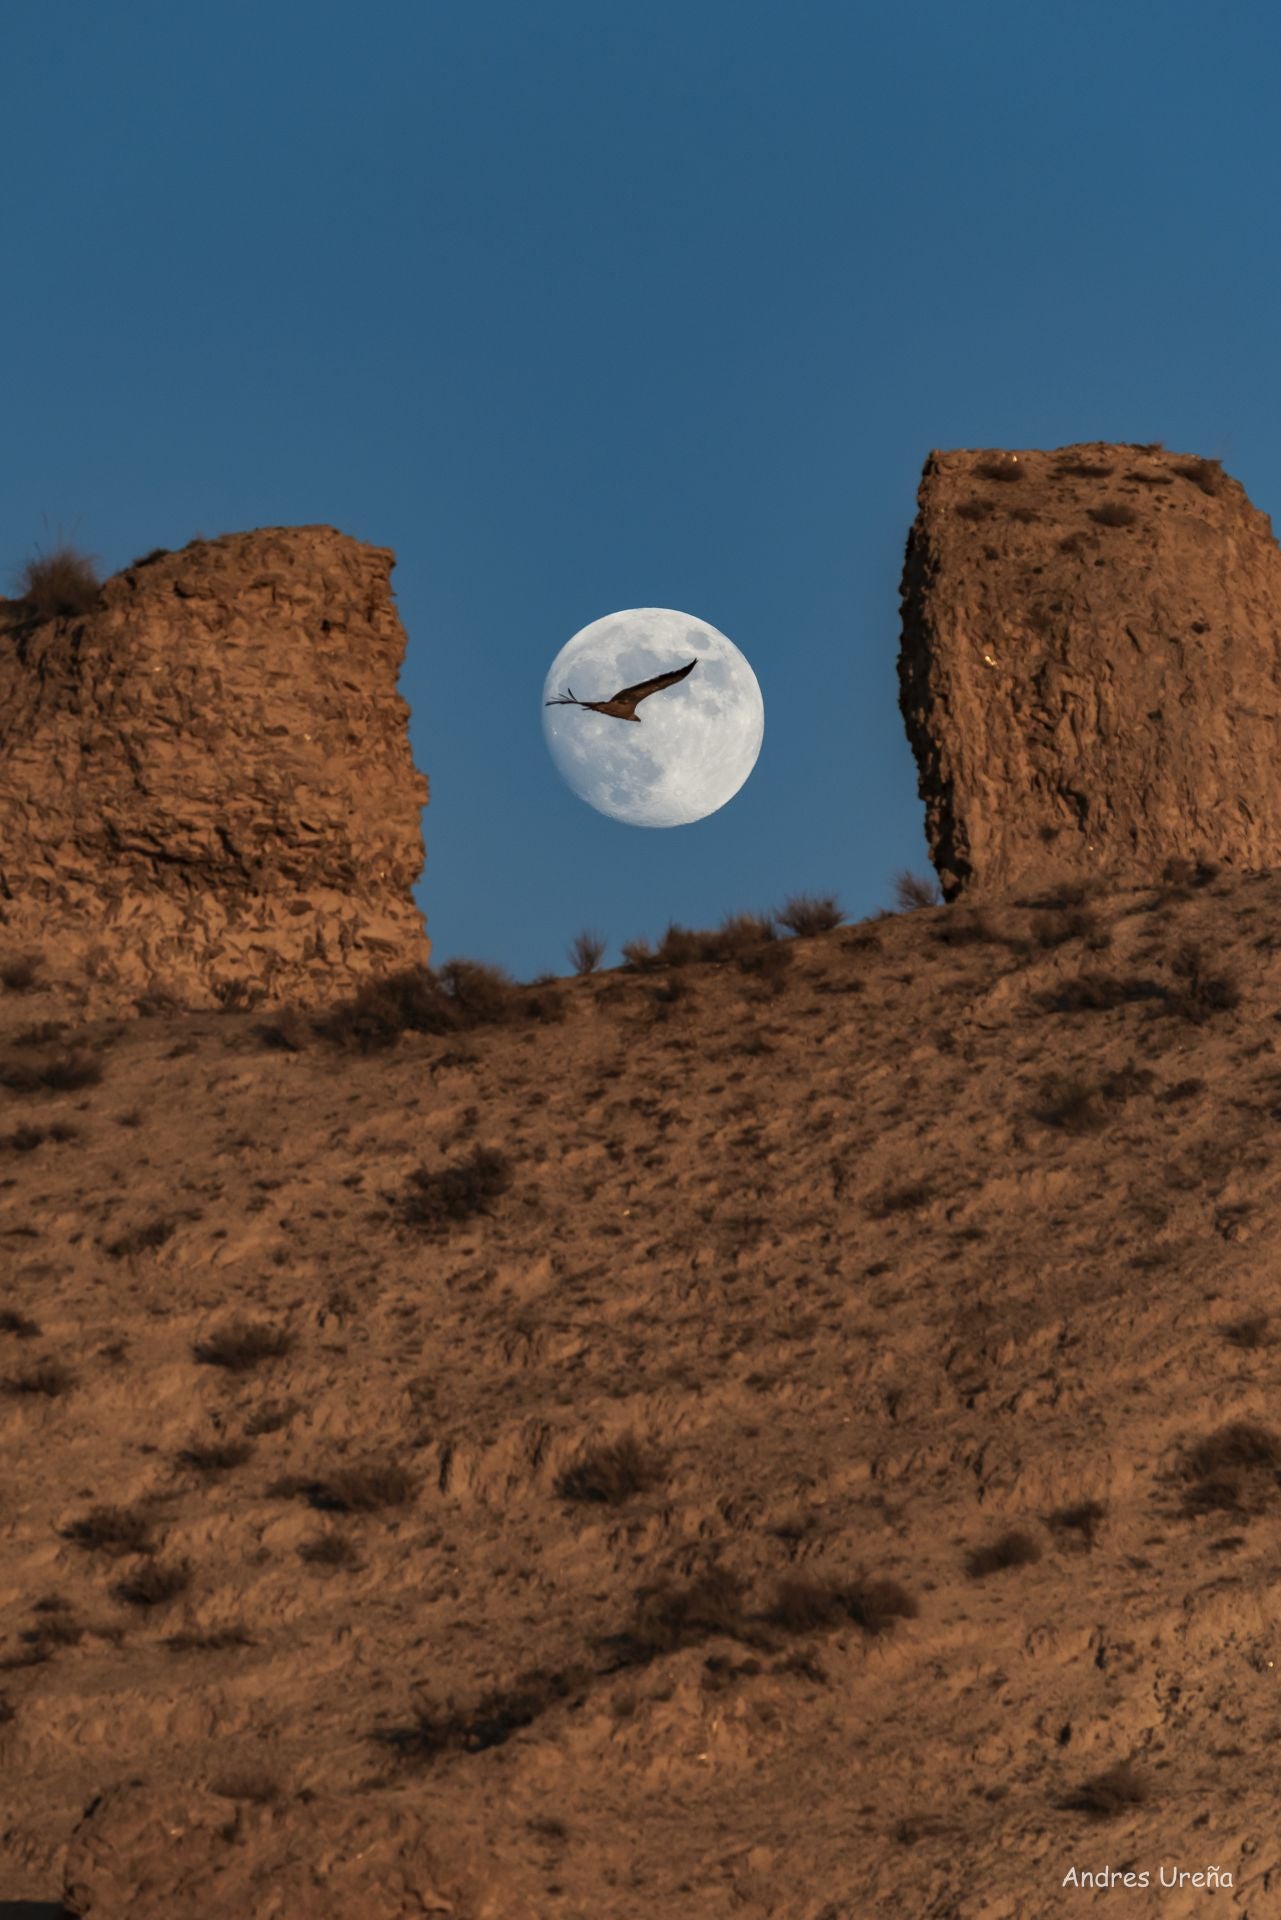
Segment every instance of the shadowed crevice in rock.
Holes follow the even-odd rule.
[[[1271,867],[1281,859],[1281,790],[1274,767],[1281,712],[1281,558],[1269,520],[1217,463],[1149,446],[1091,443],[1046,451],[934,451],[926,462],[903,570],[900,704],[916,761],[929,848],[947,899],[1015,894],[1100,874],[1130,886],[1156,880],[1170,857],[1211,860],[1242,870]]]
[[[317,1002],[391,969],[426,963],[429,947],[410,890],[424,865],[420,818],[428,783],[414,768],[407,734],[408,708],[395,689],[406,641],[390,589],[394,555],[319,525],[231,534],[129,567],[106,582],[92,613],[39,621],[23,601],[0,601],[0,954],[38,954],[41,981],[83,992],[94,1005],[128,1008],[147,995],[196,1007]]]

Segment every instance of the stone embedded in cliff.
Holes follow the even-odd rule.
[[[1148,446],[1090,443],[1046,451],[935,451],[926,462],[903,572],[900,703],[917,766],[929,848],[946,897],[1017,896],[1097,874],[1122,885],[1151,883],[1173,856],[1251,869],[1281,865],[1281,557],[1269,521],[1217,463]]]
[[[23,601],[0,602],[0,957],[41,954],[40,980],[85,990],[91,1004],[124,1006],[149,993],[194,1006],[314,1003],[336,997],[372,975],[426,961],[430,949],[410,890],[424,863],[420,818],[428,783],[414,768],[407,733],[408,707],[395,689],[406,640],[390,590],[394,555],[320,525],[237,533],[146,558],[108,580],[92,613],[40,621]]]

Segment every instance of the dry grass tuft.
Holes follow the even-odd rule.
[[[1215,496],[1221,491],[1226,478],[1220,461],[1209,459],[1197,459],[1192,461],[1176,464],[1173,470],[1176,474],[1189,480],[1208,496]]]
[[[744,1583],[725,1568],[714,1567],[682,1587],[667,1579],[641,1589],[637,1594],[631,1622],[621,1633],[607,1637],[606,1644],[615,1656],[610,1669],[647,1664],[662,1656],[717,1636],[751,1641],[755,1636],[745,1610]]]
[[[311,1018],[312,1030],[332,1043],[371,1051],[391,1046],[403,1033],[446,1034],[474,1028],[528,1021],[550,1022],[564,1018],[564,997],[553,987],[521,987],[503,969],[478,962],[455,958],[438,969],[410,968],[366,984],[356,995]],[[281,1045],[279,1019],[259,1031],[268,1044]]]
[[[764,1617],[767,1623],[791,1635],[832,1631],[853,1624],[872,1637],[890,1630],[899,1618],[915,1618],[920,1609],[898,1582],[886,1579],[861,1579],[851,1585],[794,1578],[781,1582],[773,1604]]]
[[[189,1588],[191,1580],[191,1568],[186,1560],[165,1563],[149,1560],[113,1586],[112,1593],[122,1603],[139,1608],[163,1607]]]
[[[177,1458],[179,1463],[203,1474],[213,1474],[232,1470],[246,1463],[252,1456],[253,1448],[246,1441],[214,1441],[203,1444],[194,1444],[179,1451]]]
[[[1089,517],[1099,525],[1118,528],[1133,525],[1138,521],[1139,515],[1135,509],[1123,503],[1117,502],[1109,502],[1088,510]]]
[[[92,1509],[89,1514],[66,1528],[63,1537],[87,1550],[104,1552],[114,1556],[151,1553],[154,1547],[153,1523],[149,1517],[136,1509],[101,1504]]]
[[[144,1252],[153,1251],[164,1245],[172,1236],[178,1224],[175,1219],[158,1217],[149,1222],[128,1231],[115,1240],[105,1245],[104,1250],[111,1258],[133,1257]]]
[[[556,1484],[556,1493],[564,1500],[619,1506],[636,1495],[650,1489],[661,1480],[664,1462],[658,1454],[643,1447],[633,1435],[625,1435],[617,1441],[590,1448],[580,1459],[561,1473]]]
[[[98,605],[101,589],[93,559],[64,543],[48,555],[37,555],[25,563],[18,580],[18,598],[25,602],[38,620],[84,615]]]
[[[876,1194],[868,1198],[864,1203],[866,1211],[872,1219],[883,1219],[897,1213],[914,1211],[929,1202],[933,1196],[933,1189],[927,1184],[919,1180],[885,1186]]]
[[[1188,1449],[1181,1464],[1180,1475],[1188,1483],[1184,1496],[1184,1510],[1190,1514],[1205,1512],[1229,1512],[1240,1515],[1259,1511],[1272,1504],[1281,1480],[1281,1439],[1270,1429],[1249,1421],[1230,1422]]]
[[[1275,1337],[1271,1330],[1270,1315],[1266,1312],[1260,1312],[1224,1326],[1222,1330],[1224,1338],[1231,1344],[1243,1350],[1256,1350],[1273,1344]]]
[[[503,1744],[559,1704],[572,1701],[587,1686],[590,1676],[581,1669],[554,1670],[537,1668],[520,1675],[511,1686],[490,1691],[468,1710],[449,1704],[443,1707],[422,1698],[414,1704],[414,1721],[407,1727],[380,1730],[372,1737],[393,1749],[403,1761],[424,1761],[449,1751],[481,1752]]]
[[[992,1543],[972,1550],[966,1558],[966,1571],[971,1579],[985,1578],[994,1573],[1033,1564],[1042,1558],[1041,1546],[1031,1535],[1019,1530],[1009,1530]]]
[[[210,1782],[210,1790],[221,1798],[260,1805],[268,1805],[279,1801],[282,1796],[282,1789],[279,1783],[266,1773],[245,1771],[224,1776]]]
[[[895,905],[900,912],[937,906],[942,903],[942,895],[937,882],[932,877],[919,875],[909,870],[903,869],[895,876],[894,885]]]
[[[0,1333],[6,1333],[19,1338],[38,1338],[42,1329],[34,1319],[14,1309],[1,1309],[0,1314]]]
[[[1063,981],[1040,996],[1039,1003],[1043,1010],[1053,1012],[1105,1011],[1146,1000],[1165,1001],[1167,991],[1160,983],[1145,977],[1108,975],[1094,970],[1087,970],[1076,977]]]
[[[97,1084],[102,1080],[102,1068],[97,1060],[86,1054],[71,1053],[33,1060],[11,1057],[0,1062],[0,1085],[12,1092],[27,1093],[74,1091]]]
[[[1202,1025],[1217,1012],[1234,1010],[1240,1005],[1241,995],[1238,983],[1231,975],[1210,969],[1201,948],[1188,940],[1179,947],[1170,964],[1180,984],[1168,991],[1165,998],[1166,1010],[1193,1024]]]
[[[43,956],[32,954],[24,954],[10,957],[0,964],[0,983],[6,991],[17,993],[31,992],[39,983],[39,973]]]
[[[291,1352],[295,1344],[293,1335],[288,1329],[253,1323],[236,1321],[194,1345],[193,1354],[198,1361],[236,1373],[246,1372],[265,1361],[282,1358]]]
[[[603,937],[590,930],[583,930],[576,935],[569,948],[569,956],[576,975],[581,977],[595,972],[598,968],[606,950],[607,943]]]
[[[477,1147],[467,1159],[435,1172],[422,1166],[411,1175],[408,1189],[399,1202],[399,1216],[406,1225],[423,1232],[439,1233],[476,1216],[491,1213],[493,1202],[510,1188],[513,1173],[507,1155],[496,1149]]]
[[[23,1371],[6,1377],[3,1382],[3,1391],[14,1396],[41,1396],[49,1398],[61,1397],[72,1390],[77,1383],[77,1377],[71,1369],[57,1360],[45,1360],[36,1363]]]
[[[378,1459],[337,1467],[322,1476],[286,1476],[276,1481],[268,1490],[273,1497],[286,1498],[304,1497],[315,1510],[338,1513],[370,1513],[410,1503],[415,1496],[415,1482],[396,1462]]]
[[[361,1564],[358,1552],[353,1542],[344,1535],[334,1531],[328,1531],[303,1542],[298,1549],[299,1556],[306,1564],[323,1567],[356,1570]]]
[[[796,937],[808,937],[833,930],[845,922],[845,915],[834,895],[800,895],[791,896],[780,911],[773,917]]]

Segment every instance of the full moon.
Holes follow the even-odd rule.
[[[722,632],[689,614],[666,608],[638,608],[607,615],[577,632],[556,655],[543,686],[543,703],[573,692],[580,701],[606,701],[622,689],[698,660],[686,679],[644,697],[633,722],[570,705],[543,705],[544,733],[551,756],[569,787],[593,808],[615,819],[638,826],[668,827],[691,823],[720,809],[741,789],[758,759],[764,731],[764,706],[759,686],[748,660]]]

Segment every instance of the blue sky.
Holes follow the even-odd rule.
[[[420,895],[438,959],[468,954],[527,976],[566,969],[566,943],[585,925],[618,942],[834,889],[853,917],[890,903],[897,869],[928,870],[914,767],[897,707],[898,581],[922,463],[931,447],[1044,447],[1093,438],[1146,441],[1220,458],[1265,511],[1281,508],[1280,10],[1269,0],[1214,11],[1201,0],[862,4],[849,0],[243,0],[5,1],[0,9],[3,458],[0,462],[0,575],[7,590],[23,559],[60,529],[112,571],[147,549],[259,525],[324,522],[396,551],[414,757],[432,781]],[[606,612],[646,604],[684,609],[726,632],[751,660],[766,699],[765,745],[750,781],[720,814],[678,830],[633,829],[596,815],[563,786],[544,748],[539,703],[544,673],[565,639]]]

